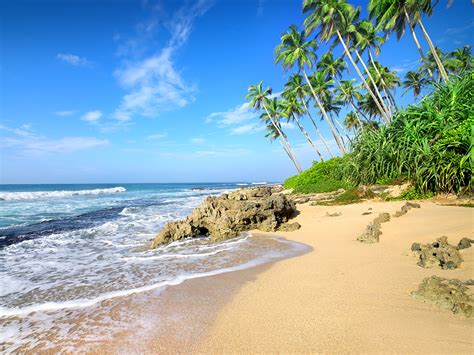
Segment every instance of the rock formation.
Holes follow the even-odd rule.
[[[416,252],[419,256],[418,265],[425,268],[433,267],[439,267],[443,269],[454,269],[460,266],[463,259],[458,250],[455,246],[449,244],[446,236],[439,238],[434,243],[422,245],[418,243],[414,243],[412,246],[412,251]]]
[[[390,213],[382,213],[372,221],[372,222],[368,224],[364,233],[357,238],[358,242],[369,243],[379,243],[379,238],[382,233],[381,228],[381,223],[384,223],[390,221]]]
[[[463,249],[470,248],[472,243],[474,243],[474,240],[473,240],[469,238],[462,238],[459,242],[457,248],[459,250]]]
[[[413,297],[424,301],[434,305],[439,308],[451,311],[455,314],[462,314],[467,317],[471,317],[473,313],[474,296],[468,293],[469,289],[464,282],[457,279],[448,279],[435,276],[431,276],[424,279],[416,291],[412,293]]]
[[[407,201],[404,206],[401,207],[401,210],[396,212],[393,216],[395,217],[399,217],[404,215],[412,208],[421,208],[420,204]]]
[[[287,223],[296,213],[295,203],[283,194],[273,193],[276,189],[269,187],[257,187],[259,188],[242,189],[234,191],[228,194],[224,194],[217,197],[213,196],[209,197],[184,220],[168,223],[152,242],[152,248],[174,241],[190,237],[209,236],[213,241],[217,241],[235,237],[241,232],[256,229],[264,231],[289,231],[298,229],[300,225],[296,223]]]

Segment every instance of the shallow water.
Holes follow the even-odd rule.
[[[129,297],[152,292],[154,297],[167,287],[179,284],[186,280],[247,268],[300,253],[306,247],[277,238],[259,239],[247,234],[221,243],[211,244],[206,238],[181,241],[153,250],[148,249],[149,241],[166,222],[184,217],[208,195],[221,193],[237,186],[213,184],[211,190],[192,190],[190,185],[166,185],[68,186],[69,190],[50,188],[42,191],[39,187],[27,189],[32,191],[2,191],[4,200],[0,202],[0,243],[1,302],[0,307],[0,348],[3,352],[32,351],[53,349],[62,351],[75,350],[109,338],[143,321],[143,316],[132,315],[127,307],[119,306]]]

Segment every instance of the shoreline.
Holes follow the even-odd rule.
[[[278,232],[282,237],[311,246],[314,250],[296,258],[280,260],[256,275],[255,281],[243,283],[231,300],[220,309],[196,349],[188,349],[199,353],[260,352],[448,352],[464,353],[472,352],[474,323],[471,319],[445,311],[415,299],[411,295],[424,278],[432,275],[465,280],[473,277],[474,256],[473,247],[461,251],[464,261],[461,268],[453,270],[427,269],[419,267],[410,247],[413,242],[430,243],[445,234],[454,245],[463,237],[472,237],[473,210],[465,207],[440,206],[430,201],[420,203],[422,207],[383,225],[379,244],[363,244],[355,240],[374,217],[383,212],[392,214],[402,206],[405,201],[387,202],[366,201],[358,204],[339,206],[320,206],[298,205],[299,214],[294,220],[303,225],[300,230],[293,232]],[[326,212],[342,212],[342,216],[334,217],[326,216]],[[361,215],[369,208],[373,209],[371,215]]]

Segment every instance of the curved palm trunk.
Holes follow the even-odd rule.
[[[357,49],[353,50],[355,51],[357,57],[361,63],[364,69],[368,76],[370,81],[373,86],[375,93],[380,101],[381,106],[382,106],[389,121],[390,121],[390,117],[389,110],[386,105],[380,92],[373,78],[364,61],[360,55]]]
[[[304,128],[301,124],[296,116],[296,115],[292,114],[294,120],[298,126],[300,130],[303,134],[307,140],[316,152],[318,155],[320,159],[320,161],[324,161],[323,157],[321,153],[315,145]]]
[[[331,115],[331,118],[333,122],[336,126],[340,126],[339,127],[346,137],[347,138],[348,142],[352,143],[352,141],[349,136],[347,131],[343,125],[336,119]],[[338,129],[339,134],[341,135],[341,139],[343,139],[341,132]],[[347,145],[346,142],[345,145]]]
[[[331,158],[334,157],[334,156],[328,145],[326,141],[322,135],[313,118],[303,98],[301,98],[301,100],[310,119],[320,139],[324,145],[326,149],[331,157]]]
[[[352,95],[348,95],[348,94],[340,84],[338,82],[338,87],[343,91],[347,98],[348,97],[350,96],[349,102],[354,110],[364,117],[367,121],[369,119],[360,111],[358,107],[357,108],[353,102],[353,100]],[[358,116],[356,116],[359,123],[360,124],[362,124]]]
[[[387,90],[390,100],[391,101],[393,106],[395,107],[396,111],[398,111],[399,110],[395,100],[392,94],[388,88],[387,89]]]
[[[410,20],[410,18],[405,8],[404,7],[404,11],[405,17],[409,26],[412,36],[419,52],[421,58],[426,67],[429,74],[432,79],[434,80],[434,78],[433,73],[429,67],[429,63],[427,61],[417,37],[413,26]]]
[[[305,70],[303,70],[304,75],[306,82],[307,82],[314,97],[323,114],[323,116],[328,124],[328,125],[335,140],[342,154],[346,154],[346,151],[343,144],[342,144],[335,131],[334,127],[331,122],[325,110],[320,101],[318,96],[315,92],[313,87],[312,86],[308,77]]]
[[[264,103],[263,106],[265,110],[273,125],[277,131],[281,140],[282,141],[285,148],[285,150],[295,166],[296,170],[300,173],[302,172],[302,169],[293,152],[290,144],[279,127],[275,122],[273,118],[269,113]]]
[[[382,84],[382,89],[384,93],[386,101],[387,101],[388,107],[390,111],[390,114],[393,115],[394,109],[392,106],[392,103],[390,99],[391,98],[388,94],[387,91],[389,91],[388,86],[386,85],[384,80],[380,72],[375,64],[370,48],[368,50],[369,58],[371,62],[372,65],[379,76]]]
[[[386,115],[378,100],[370,88],[368,84],[359,69],[348,49],[341,35],[339,30],[336,30],[336,33],[340,42],[342,45],[346,54],[350,60],[356,71],[361,79],[369,94],[372,98],[376,104],[378,109],[380,112],[383,119],[388,123],[390,122],[389,118]]]
[[[424,26],[420,18],[419,17],[418,22],[418,23],[429,45],[431,51],[439,69],[440,74],[444,81],[446,82],[448,79],[446,71],[437,53],[433,43]]]

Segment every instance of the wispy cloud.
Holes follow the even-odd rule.
[[[249,155],[252,152],[248,149],[237,147],[228,147],[211,148],[204,150],[199,150],[188,152],[177,152],[173,151],[165,152],[161,152],[158,154],[164,158],[181,159],[193,159],[213,157],[233,157]]]
[[[453,42],[456,44],[460,44],[460,39],[468,36],[472,36],[472,31],[474,27],[474,20],[464,25],[452,27],[448,27],[440,38],[435,41],[439,44],[449,42]]]
[[[64,62],[74,66],[82,66],[86,67],[92,65],[92,62],[87,59],[84,57],[80,57],[80,56],[68,53],[59,53],[56,55],[56,59],[57,59]]]
[[[165,133],[157,133],[155,134],[150,135],[145,139],[150,140],[162,140],[162,139],[167,137],[167,134]]]
[[[402,74],[414,68],[419,65],[420,65],[420,60],[418,59],[409,61],[406,60],[402,62],[402,63],[397,66],[395,66],[391,69],[399,74]]]
[[[77,112],[73,110],[65,110],[63,111],[58,111],[54,112],[55,115],[63,117],[75,115],[74,114]]]
[[[0,126],[0,129],[6,133],[0,142],[0,149],[16,149],[20,152],[28,155],[61,154],[70,153],[94,148],[111,144],[108,140],[91,137],[74,136],[58,138],[56,139],[46,137],[32,130],[27,126],[22,126],[19,128],[13,128],[2,126]]]
[[[205,122],[208,123],[215,123],[220,128],[228,128],[231,135],[236,135],[260,132],[265,129],[265,125],[259,121],[259,113],[254,110],[248,103],[245,103],[226,111],[212,113],[206,117]]]
[[[103,116],[102,112],[99,110],[93,110],[95,111],[90,111],[84,114],[81,118],[81,119],[90,123],[97,123],[102,116]]]
[[[191,143],[199,145],[199,144],[203,144],[207,141],[205,139],[200,137],[195,137],[197,138],[193,138],[189,141],[191,141]]]
[[[170,38],[166,46],[158,52],[139,60],[131,60],[125,57],[125,64],[114,72],[119,84],[129,92],[123,97],[113,116],[116,120],[123,121],[131,120],[134,116],[155,117],[162,112],[185,106],[195,100],[196,86],[187,82],[176,67],[174,60],[174,56],[179,48],[187,42],[196,18],[206,13],[212,4],[209,0],[199,0],[191,5],[182,7],[171,18],[167,26],[170,32]],[[141,32],[154,31],[157,24],[150,26],[142,26]]]
[[[267,0],[257,0],[257,14],[258,16],[262,16],[263,15],[265,2]]]

